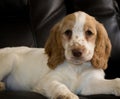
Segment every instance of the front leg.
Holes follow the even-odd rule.
[[[39,93],[40,93],[50,98],[51,99],[79,99],[77,95],[73,94],[65,85],[57,81],[51,81],[53,82],[46,83],[42,85],[41,84],[35,87],[33,91]]]
[[[92,79],[89,81],[88,81],[87,85],[83,86],[83,88],[81,92],[81,94],[85,95],[100,94],[112,94],[118,96],[120,96],[120,78],[117,78],[112,80],[100,79]]]

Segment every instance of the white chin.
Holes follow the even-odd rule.
[[[68,62],[76,65],[80,65],[81,64],[85,62],[82,60],[69,59],[68,59],[67,60]]]

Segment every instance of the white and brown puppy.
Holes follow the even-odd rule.
[[[106,31],[102,24],[97,21],[91,16],[83,12],[79,11],[69,15],[64,18],[52,28],[50,35],[46,43],[45,48],[34,48],[22,47],[6,48],[0,49],[0,80],[4,79],[6,85],[8,89],[15,90],[24,90],[36,92],[44,95],[52,99],[78,99],[78,96],[76,94],[86,95],[97,94],[112,94],[120,96],[120,80],[119,78],[112,80],[108,80],[104,79],[104,75],[105,75],[103,70],[107,68],[107,64],[111,49],[111,45]],[[1,81],[1,91],[3,84]]]

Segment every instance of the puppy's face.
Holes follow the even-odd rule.
[[[103,25],[94,19],[95,18],[83,12],[81,12],[79,11],[66,16],[51,29],[51,32],[49,37],[47,41],[45,46],[45,50],[48,55],[49,59],[48,60],[48,65],[49,67],[54,69],[57,65],[62,63],[65,60],[73,64],[80,64],[87,61],[91,61],[92,65],[97,68],[107,69],[107,62],[110,55],[111,49],[111,44],[106,31]]]
[[[88,61],[92,59],[94,52],[96,36],[97,32],[96,30],[96,26],[95,19],[92,17],[82,12],[80,13],[75,13],[72,15],[66,17],[63,21],[61,29],[62,31],[62,43],[65,50],[65,56],[66,60],[74,64],[80,64],[86,61]]]

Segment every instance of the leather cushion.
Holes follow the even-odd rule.
[[[47,0],[47,2],[46,2],[43,0],[30,0],[30,11],[32,24],[34,33],[35,34],[37,47],[44,47],[44,45],[46,41],[49,34],[50,30],[54,24],[64,16],[65,16],[66,12],[64,2],[64,0]]]

